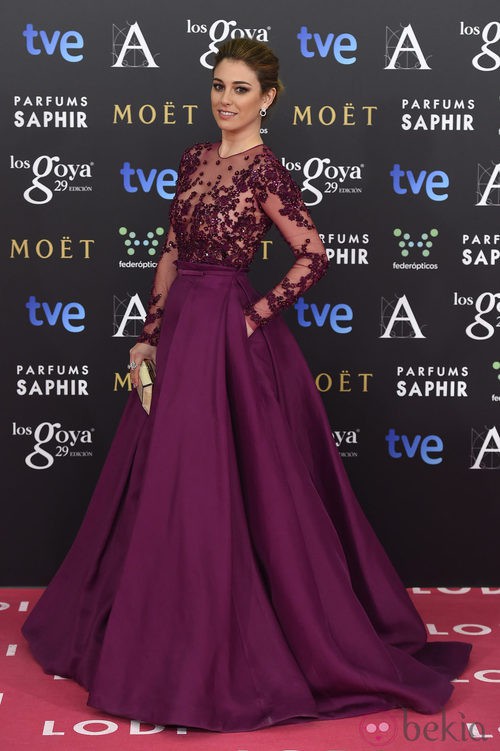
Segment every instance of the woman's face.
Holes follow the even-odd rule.
[[[225,58],[214,69],[211,97],[212,112],[219,127],[224,131],[234,133],[260,127],[260,107],[267,108],[274,97],[275,92],[274,88],[263,94],[256,73],[248,66],[243,61]]]

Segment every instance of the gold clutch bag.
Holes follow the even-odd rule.
[[[139,369],[139,384],[137,390],[141,403],[146,412],[149,414],[151,405],[153,386],[156,373],[155,363],[151,360],[143,360]]]

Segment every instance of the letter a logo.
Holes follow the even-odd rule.
[[[113,24],[113,57],[115,61],[111,67],[152,67],[157,68],[159,67],[155,62],[141,30],[137,22],[129,25],[128,30],[119,28]]]
[[[406,294],[397,299],[397,304],[382,298],[381,305],[381,330],[383,332],[379,338],[426,338],[422,332],[407,299]],[[400,316],[401,309],[405,314]],[[397,330],[394,329],[397,323]]]
[[[496,163],[491,171],[491,173],[488,178],[486,186],[484,186],[485,178],[488,174],[488,169],[479,164],[478,167],[478,187],[477,194],[479,199],[475,206],[496,206],[500,205],[500,193],[498,192],[500,189],[500,163]],[[490,194],[494,189],[495,191],[494,197],[490,198]],[[485,187],[484,188],[481,194],[481,187]]]
[[[403,27],[399,39],[397,33],[386,27],[386,50],[385,57],[388,63],[385,67],[386,70],[405,69],[429,70],[431,69],[426,60],[410,23]],[[407,40],[410,42],[410,46],[403,46]],[[404,53],[403,59],[400,62],[399,57]],[[393,43],[397,40],[396,44]]]
[[[475,452],[478,447],[478,439],[482,439],[484,434],[479,434],[472,430],[472,458],[474,461],[470,468],[473,469],[500,469],[500,436],[497,428],[494,426],[488,430],[477,453]],[[485,460],[486,453],[488,455]]]
[[[115,333],[111,336],[116,337],[138,336],[135,330],[130,331],[127,327],[132,322],[143,323],[146,317],[146,311],[137,292],[135,295],[131,296],[124,312],[121,312],[124,306],[124,302],[115,297],[114,303],[114,323]]]

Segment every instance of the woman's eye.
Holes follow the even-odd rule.
[[[220,83],[217,82],[213,83],[213,89],[217,91],[220,91],[224,89],[224,86]],[[247,93],[248,89],[244,87],[239,86],[235,88],[236,93],[241,94]]]

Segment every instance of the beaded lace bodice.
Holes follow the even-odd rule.
[[[195,261],[248,269],[262,240],[274,222],[297,258],[288,272],[275,287],[261,298],[243,309],[244,314],[254,322],[252,328],[269,322],[276,313],[294,303],[298,297],[325,274],[329,265],[325,249],[301,196],[301,191],[288,172],[265,143],[226,158],[218,156],[219,143],[199,143],[185,150],[180,161],[176,191],[170,210],[170,227],[160,255],[149,300],[147,317],[139,341],[157,344],[166,297],[177,272],[175,260]]]

